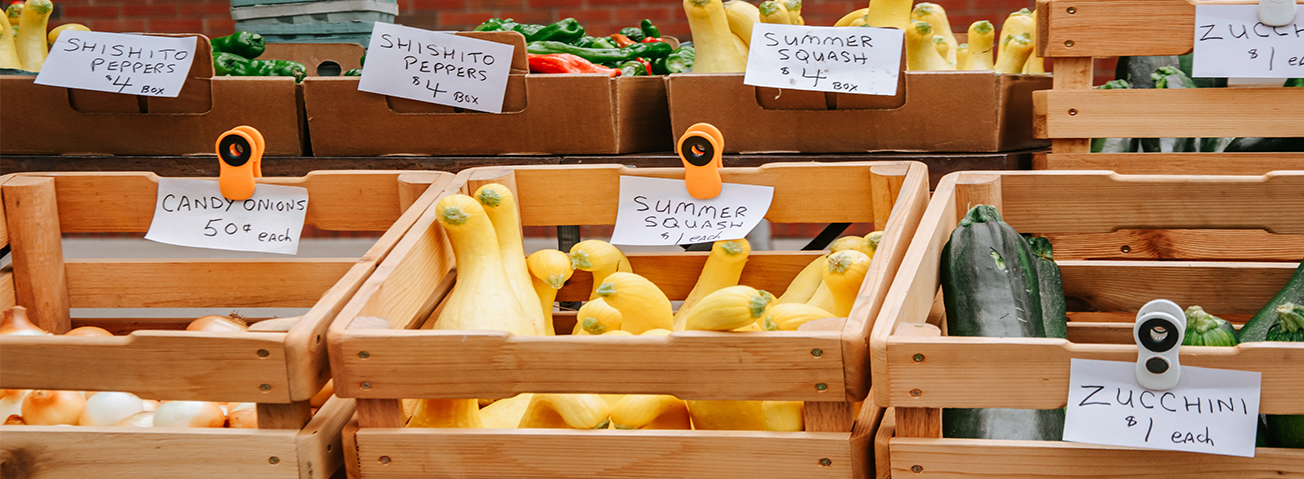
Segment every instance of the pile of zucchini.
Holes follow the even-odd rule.
[[[1003,220],[994,206],[978,205],[970,209],[952,233],[941,254],[940,272],[948,335],[979,337],[1038,337],[1067,338],[1067,308],[1059,269],[1054,260],[1051,242],[1043,237],[1025,238]],[[1186,309],[1185,346],[1234,346],[1242,342],[1273,341],[1304,342],[1304,265],[1303,261],[1284,288],[1238,331],[1228,322],[1204,311],[1199,305]],[[1015,409],[943,409],[943,437],[961,438],[1058,441],[1063,437],[1064,409],[1038,410]],[[1265,415],[1260,425],[1260,446],[1273,447],[1304,448],[1304,415]]]

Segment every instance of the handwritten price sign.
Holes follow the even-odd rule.
[[[903,34],[901,30],[863,27],[822,27],[757,23],[753,29],[744,84],[776,88],[878,95],[896,95],[902,54]]]
[[[513,46],[466,37],[377,22],[374,28],[367,56],[367,73],[359,82],[358,90],[420,101],[493,113],[501,113],[513,54]]]
[[[1193,72],[1196,77],[1233,78],[1291,78],[1304,77],[1304,13],[1297,14],[1296,21],[1290,25],[1274,27],[1259,23],[1257,5],[1198,5],[1196,9],[1196,23]]]
[[[155,212],[146,239],[163,243],[192,247],[228,250],[296,254],[300,234],[305,220],[308,201],[307,190],[299,187],[259,184],[250,199],[240,201],[223,198],[217,181],[160,178]]]
[[[163,97],[178,97],[191,66],[197,37],[160,37],[70,30],[62,33],[55,44],[51,46],[48,58],[35,80],[36,84],[136,95]]]

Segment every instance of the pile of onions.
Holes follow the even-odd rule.
[[[154,427],[198,427],[219,428],[224,426],[226,418],[221,408],[217,403],[200,401],[168,401],[160,404],[154,412]]]
[[[116,426],[127,427],[153,427],[154,412],[150,411],[142,411],[131,416],[117,423]]]
[[[49,333],[34,324],[28,319],[25,308],[21,306],[15,306],[5,312],[3,319],[0,322],[0,335],[48,335]]]
[[[76,425],[86,405],[86,399],[82,392],[70,391],[34,390],[24,398],[21,409],[21,415],[25,423],[29,425]]]
[[[21,415],[22,403],[25,397],[29,394],[31,390],[13,390],[5,389],[0,391],[0,418],[6,418],[11,415]]]
[[[138,413],[143,412],[144,408],[143,401],[134,394],[123,392],[100,392],[87,399],[85,408],[79,418],[78,424],[85,426],[113,426]]]

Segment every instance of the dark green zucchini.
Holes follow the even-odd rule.
[[[1187,324],[1182,345],[1187,346],[1224,346],[1228,347],[1238,345],[1235,328],[1228,322],[1204,311],[1201,306],[1191,306],[1185,312]]]
[[[1293,79],[1288,79],[1283,86],[1286,87],[1304,87],[1304,78],[1297,78]]]
[[[1060,271],[1054,259],[1052,243],[1046,238],[1042,237],[1028,238],[1028,243],[1036,261],[1042,311],[1045,333],[1045,337],[1067,339],[1067,310]]]
[[[940,274],[949,336],[1011,337],[1045,337],[1037,264],[1028,242],[1002,219],[996,209],[989,205],[979,205],[972,208],[960,222],[942,252]],[[943,409],[943,437],[1024,440],[1061,440],[1065,410],[989,409]]]
[[[1141,57],[1119,57],[1116,65],[1115,78],[1127,81],[1136,89],[1145,89],[1152,88],[1151,75],[1160,68],[1165,66],[1180,67],[1180,59],[1176,56],[1145,56]]]
[[[1304,415],[1265,415],[1268,432],[1268,446],[1273,447],[1296,448],[1304,448]],[[1267,341],[1304,342],[1304,307],[1288,302],[1277,307],[1278,323],[1270,328],[1266,335]]]
[[[1239,332],[1239,341],[1243,343],[1250,342],[1265,341],[1269,330],[1279,322],[1278,307],[1285,303],[1304,304],[1304,261],[1301,264],[1280,292],[1271,300],[1243,326]]]

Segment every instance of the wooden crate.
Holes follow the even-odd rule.
[[[870,477],[869,441],[882,412],[867,397],[867,343],[869,328],[927,198],[927,168],[916,162],[771,164],[757,168],[723,168],[725,182],[775,186],[774,203],[766,218],[775,223],[872,222],[886,230],[850,319],[830,331],[735,333],[684,331],[665,337],[542,337],[480,331],[418,330],[452,287],[454,262],[432,208],[423,216],[341,313],[328,336],[338,396],[358,398],[359,431],[345,440],[360,477],[414,477],[433,473],[459,477],[569,477],[616,473],[623,477]],[[806,400],[806,432],[498,430],[405,429],[401,398],[504,398],[523,392],[555,393],[672,394],[688,400]],[[499,182],[516,191],[524,226],[613,225],[620,175],[683,179],[683,169],[576,165],[475,169],[459,174],[466,183],[447,192],[471,192],[484,183]],[[657,284],[674,301],[687,297],[707,256],[703,253],[629,253],[633,269]],[[818,252],[752,252],[740,283],[781,292]],[[558,294],[558,301],[587,300],[592,276],[579,271]],[[388,319],[392,329],[365,329],[361,316]],[[557,331],[571,331],[570,325],[558,315]]]
[[[435,197],[454,177],[451,173],[376,171],[315,172],[300,178],[262,178],[261,183],[306,187],[311,195],[305,223],[327,230],[386,232],[361,258],[290,258],[274,260],[136,259],[106,260],[63,260],[61,233],[114,233],[147,231],[154,210],[158,177],[151,173],[43,173],[0,176],[4,199],[0,243],[12,247],[13,267],[0,271],[0,307],[23,305],[37,324],[57,334],[84,325],[99,326],[119,334],[113,337],[0,336],[0,388],[128,391],[149,399],[256,402],[260,429],[152,429],[101,427],[0,426],[4,476],[52,478],[118,477],[143,478],[207,477],[328,478],[342,463],[340,431],[354,412],[353,399],[333,398],[313,416],[308,401],[330,378],[325,335],[336,314]],[[70,318],[69,308],[234,308],[267,307],[312,308],[286,333],[222,333],[181,331],[191,318]]]
[[[937,188],[878,317],[872,335],[872,377],[876,403],[887,407],[875,454],[890,457],[891,471],[899,477],[1179,477],[1193,479],[1224,477],[1304,477],[1304,450],[1260,448],[1253,459],[1061,442],[948,439],[941,437],[941,408],[1056,408],[1066,406],[1070,358],[1133,362],[1138,357],[1132,334],[1136,311],[1149,300],[1166,297],[1184,306],[1198,305],[1235,323],[1248,320],[1286,284],[1304,253],[1304,199],[1304,172],[1280,172],[1262,176],[1128,176],[1098,172],[962,172],[948,175]],[[1047,236],[1053,243],[1070,309],[1068,339],[936,337],[939,330],[918,324],[944,325],[945,312],[939,290],[939,253],[970,204],[996,204],[1009,224],[1020,232]],[[1182,365],[1262,372],[1261,412],[1269,414],[1304,414],[1304,384],[1296,366],[1304,359],[1304,345],[1293,343],[1246,343],[1233,348],[1193,348],[1181,350]],[[1164,230],[1137,230],[1120,228],[1168,228]]]
[[[1304,153],[1090,153],[1090,138],[1241,137],[1298,137],[1304,135],[1304,109],[1304,88],[1241,88],[1092,90],[1093,58],[1128,56],[1181,55],[1193,51],[1196,0],[1038,0],[1039,52],[1054,63],[1054,90],[1033,92],[1036,137],[1053,139],[1052,153],[1036,159],[1034,169],[1110,170],[1127,174],[1231,174],[1260,175],[1271,171],[1304,169]],[[1252,0],[1224,0],[1218,4],[1258,4]]]

